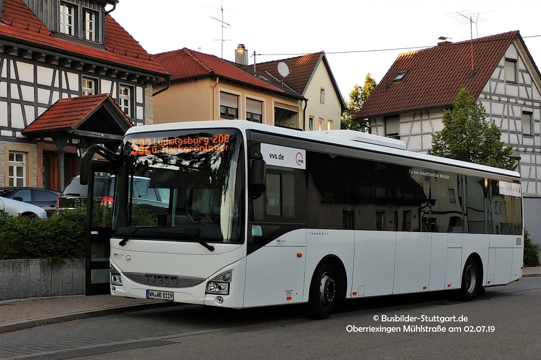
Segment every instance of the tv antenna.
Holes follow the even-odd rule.
[[[211,19],[213,19],[221,23],[221,39],[216,41],[220,41],[221,43],[221,58],[223,58],[223,47],[224,41],[231,41],[229,40],[225,40],[224,37],[224,28],[232,26],[230,24],[224,21],[224,13],[223,6],[224,5],[220,6],[221,14],[221,19],[215,18],[216,17],[211,17]]]
[[[467,15],[463,14],[460,12],[455,12],[459,15],[469,21],[470,27],[470,42],[471,62],[471,73],[472,77],[475,73],[474,72],[474,62],[473,41],[473,24],[477,25],[476,26],[476,33],[478,38],[478,30],[477,26],[479,18],[479,14],[476,15],[474,20],[472,15]]]
[[[473,37],[473,24],[475,24],[476,28],[476,37],[479,37],[478,30],[479,13],[475,15],[471,14],[463,14],[460,12],[456,12],[459,16],[463,17],[465,20],[469,22],[470,26],[470,35],[472,39]],[[475,16],[475,20],[474,18]]]

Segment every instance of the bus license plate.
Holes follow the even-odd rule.
[[[174,300],[174,294],[173,292],[169,292],[152,290],[146,290],[146,298],[149,299],[165,300],[172,301]]]

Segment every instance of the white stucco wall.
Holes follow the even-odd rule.
[[[308,85],[306,93],[304,95],[308,100],[308,105],[306,110],[305,123],[303,127],[305,130],[309,130],[309,117],[314,117],[314,130],[318,130],[318,119],[323,119],[324,125],[322,130],[327,130],[327,124],[329,120],[332,121],[332,130],[340,129],[341,107],[339,98],[340,94],[337,94],[332,83],[330,75],[323,61],[320,61],[315,70],[313,76]],[[323,88],[325,95],[324,103],[320,103],[320,93]]]

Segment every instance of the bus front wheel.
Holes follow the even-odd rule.
[[[327,319],[335,309],[339,294],[338,273],[331,263],[325,262],[317,268],[311,283],[309,297],[309,306],[310,314],[316,319]]]
[[[474,299],[481,291],[482,276],[478,262],[474,259],[470,258],[466,263],[463,271],[461,287],[460,292],[460,299],[464,301],[470,301]]]

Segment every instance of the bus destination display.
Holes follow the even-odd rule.
[[[228,150],[231,135],[227,134],[214,134],[212,135],[188,136],[173,138],[135,138],[131,139],[131,155],[138,156],[156,154],[162,153],[175,154],[197,152],[222,152]]]

